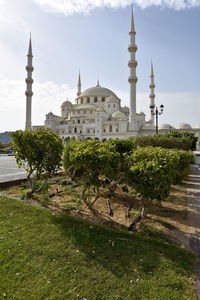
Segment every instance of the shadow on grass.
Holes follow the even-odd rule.
[[[102,267],[111,272],[117,277],[121,277],[125,275],[125,273],[130,272],[130,266],[133,267],[133,264],[142,273],[147,275],[156,273],[157,269],[163,267],[162,263],[167,261],[174,266],[178,273],[184,274],[188,274],[192,273],[192,265],[194,261],[194,258],[189,251],[182,249],[174,244],[161,240],[159,236],[156,238],[149,238],[133,233],[130,234],[123,231],[117,231],[99,226],[93,225],[89,223],[77,220],[71,217],[64,215],[57,216],[52,216],[52,222],[59,226],[64,238],[70,237],[78,249],[85,255],[85,259],[89,267],[91,260],[95,260],[97,264],[101,265]]]

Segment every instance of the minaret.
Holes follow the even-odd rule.
[[[81,93],[81,79],[80,72],[79,70],[78,83],[77,87],[78,86],[77,96],[79,97]]]
[[[149,86],[151,91],[150,96],[149,95],[151,101],[150,102],[150,107],[155,107],[155,103],[154,101],[155,97],[154,88],[155,90],[154,75],[153,64],[151,61],[151,73],[150,77],[151,81],[150,86]],[[152,125],[155,125],[155,119],[154,115],[151,114],[151,119]]]
[[[25,130],[31,130],[32,128],[31,114],[32,106],[32,98],[33,94],[32,89],[33,80],[32,77],[32,73],[34,69],[32,65],[32,57],[33,59],[32,50],[31,37],[30,37],[28,53],[27,58],[28,56],[28,62],[26,67],[27,73],[26,84],[27,86],[25,94],[26,96],[26,119]]]
[[[128,48],[128,50],[130,53],[130,59],[128,63],[128,65],[130,69],[130,75],[128,79],[128,80],[130,84],[130,107],[129,126],[129,130],[136,130],[138,129],[136,117],[136,85],[137,81],[136,72],[137,62],[135,59],[135,54],[137,50],[137,47],[135,43],[135,35],[136,35],[134,23],[133,10],[133,5],[132,7],[131,20],[130,33],[129,31],[130,39],[130,44]]]

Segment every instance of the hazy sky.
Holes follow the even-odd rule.
[[[45,114],[51,111],[56,114],[60,114],[60,105],[68,98],[73,103],[76,95],[78,70],[81,69],[82,90],[95,85],[99,76],[101,85],[111,89],[121,98],[123,104],[129,105],[129,85],[127,79],[129,75],[129,70],[127,64],[129,57],[127,49],[129,42],[130,4],[134,2],[134,10],[136,33],[136,41],[138,48],[136,56],[138,61],[137,74],[138,78],[137,91],[137,112],[144,111],[149,119],[149,104],[150,62],[152,57],[154,63],[156,91],[156,104],[165,106],[164,113],[160,118],[160,123],[168,123],[175,125],[181,122],[186,122],[194,126],[200,123],[200,0],[79,0],[0,0],[0,132],[7,130],[25,129],[25,81],[29,33],[32,32],[33,59],[34,69],[33,76],[34,80],[33,89],[34,94],[32,103],[33,111],[32,117],[33,125],[44,124]]]

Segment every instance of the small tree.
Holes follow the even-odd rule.
[[[142,210],[140,218],[145,217],[149,204],[154,200],[159,203],[165,198],[169,195],[170,188],[175,179],[176,175],[174,171],[178,168],[179,164],[179,157],[176,151],[160,148],[156,148],[150,147],[142,148],[138,147],[131,155],[126,157],[127,161],[128,159],[129,168],[127,171],[127,181],[129,185],[133,187],[137,194],[141,196]],[[133,226],[136,224],[133,222]]]
[[[48,176],[60,169],[61,163],[61,157],[63,149],[62,141],[60,137],[49,129],[37,129],[39,130],[31,131],[27,130],[25,131],[19,130],[12,133],[14,152],[17,163],[19,167],[23,167],[27,173],[27,179],[30,184],[30,193],[36,192],[36,186],[35,184],[38,179],[41,179],[42,175],[46,174],[47,175],[46,179],[40,187],[38,191],[43,187],[48,178]]]
[[[77,177],[80,181],[82,186],[82,199],[86,206],[90,208],[92,207],[92,203],[90,201],[89,196],[91,187],[96,193],[95,201],[99,195],[99,189],[102,184],[103,178],[113,177],[116,172],[118,166],[119,158],[119,154],[115,150],[115,146],[95,140],[86,140],[75,143],[68,155],[68,150],[65,150],[64,160],[67,158],[68,162],[64,161],[64,165],[70,165],[74,168]]]

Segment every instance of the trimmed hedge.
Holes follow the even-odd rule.
[[[133,143],[133,148],[141,147],[145,147],[149,146],[154,147],[160,147],[170,149],[176,149],[188,151],[189,150],[193,150],[193,140],[189,137],[185,136],[177,137],[169,135],[154,135],[152,136],[142,136],[132,137],[130,138]]]
[[[71,166],[75,172],[77,178],[83,186],[84,190],[92,186],[96,191],[103,183],[102,178],[112,181],[117,181],[122,182],[128,185],[144,198],[148,201],[155,200],[159,202],[163,199],[168,196],[170,188],[172,184],[180,183],[188,174],[190,166],[193,156],[192,152],[174,149],[167,149],[159,147],[136,147],[133,140],[111,140],[104,142],[93,140],[78,141],[80,142],[75,141],[67,143],[64,153],[63,162],[66,171]]]

